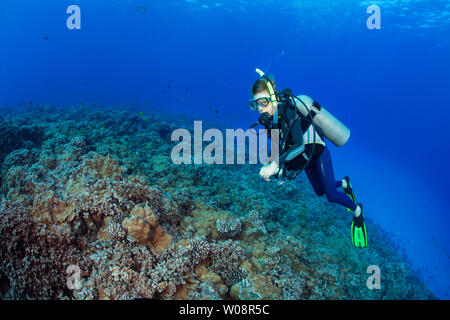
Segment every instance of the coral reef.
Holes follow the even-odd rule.
[[[43,138],[44,129],[40,126],[36,124],[28,125],[24,125],[18,126],[13,123],[5,121],[1,116],[0,118],[0,144],[2,147],[0,150],[0,160],[3,160],[4,156],[8,154],[12,151],[21,147],[31,147],[39,145]]]
[[[259,180],[257,166],[247,165],[210,166],[206,165],[175,165],[170,160],[171,147],[170,134],[176,128],[192,129],[193,119],[181,114],[174,117],[151,111],[143,117],[140,112],[124,106],[116,107],[85,105],[72,107],[41,106],[16,106],[10,110],[3,108],[0,120],[0,182],[0,299],[131,299],[140,298],[163,299],[433,299],[433,295],[416,276],[405,256],[390,244],[389,235],[367,218],[371,245],[365,251],[352,247],[347,233],[351,222],[344,209],[315,196],[311,187],[303,176],[280,187]],[[383,271],[382,290],[368,290],[366,285],[368,265],[379,265]],[[79,267],[79,286],[68,287],[69,266]]]
[[[239,218],[235,218],[235,219],[226,220],[222,219],[217,219],[216,222],[216,227],[218,232],[228,238],[232,238],[237,236],[242,230],[242,224]]]
[[[168,248],[172,239],[165,229],[160,226],[158,217],[157,217],[149,206],[145,206],[137,205],[131,212],[129,217],[122,222],[123,227],[126,228],[131,239],[141,245],[146,245],[150,243],[157,251]]]
[[[90,262],[80,253],[88,246],[86,239],[74,235],[69,228],[61,227],[54,231],[50,231],[45,224],[34,221],[30,211],[20,203],[14,203],[5,200],[0,207],[0,214],[1,218],[0,227],[1,258],[0,263],[1,273],[8,283],[8,287],[3,295],[5,298],[24,299],[33,299],[56,298],[66,296],[70,297],[70,292],[66,285],[66,270],[69,265],[77,265],[85,267],[85,272],[89,272]]]

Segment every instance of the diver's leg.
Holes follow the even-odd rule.
[[[356,210],[357,206],[345,193],[337,190],[337,184],[335,179],[334,172],[332,164],[330,152],[329,152],[328,148],[325,148],[321,156],[318,160],[320,167],[320,176],[322,184],[327,196],[328,201],[332,202],[337,203],[351,210],[352,212]]]
[[[356,199],[352,186],[350,182],[350,178],[347,176],[345,176],[343,180],[342,178],[341,184],[343,189],[343,191],[352,201],[356,203],[357,202]]]
[[[318,165],[320,165],[320,176],[323,187],[326,192],[328,201],[341,204],[353,213],[353,221],[351,225],[351,238],[354,246],[362,248],[367,247],[368,241],[367,232],[362,210],[362,204],[356,204],[343,192],[338,191],[337,184],[335,180],[331,157],[329,150],[326,147],[321,156],[317,161]]]
[[[305,170],[307,176],[317,196],[321,196],[325,194],[325,190],[322,186],[320,170],[319,158],[314,163],[307,168]]]

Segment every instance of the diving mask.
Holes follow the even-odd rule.
[[[257,111],[259,111],[260,108],[266,108],[269,104],[271,100],[267,97],[261,97],[250,101],[250,109]]]

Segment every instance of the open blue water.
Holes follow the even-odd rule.
[[[342,148],[331,147],[336,174],[351,176],[358,198],[365,204],[365,213],[396,237],[427,284],[439,298],[450,298],[450,236],[448,232],[450,217],[448,151],[450,110],[450,2],[441,0],[388,0],[384,1],[326,0],[295,1],[287,0],[218,1],[204,0],[114,1],[84,0],[3,0],[0,9],[0,108],[27,100],[37,104],[62,104],[97,103],[111,105],[136,104],[142,107],[148,100],[151,108],[191,114],[201,119],[219,119],[233,128],[248,128],[258,117],[248,109],[249,88],[257,78],[256,67],[274,75],[278,88],[290,87],[296,94],[308,94],[352,129],[351,140]],[[66,8],[73,3],[81,8],[81,30],[68,30]],[[366,8],[373,3],[381,8],[381,30],[368,30]]]

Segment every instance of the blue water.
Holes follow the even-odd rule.
[[[450,290],[449,240],[450,204],[448,197],[450,174],[448,163],[450,76],[450,3],[446,1],[352,1],[348,0],[272,1],[211,1],[207,0],[115,1],[3,0],[0,12],[0,107],[31,100],[35,104],[60,104],[98,103],[110,105],[133,104],[175,112],[187,113],[202,119],[218,119],[233,128],[247,128],[258,116],[248,109],[249,88],[256,79],[255,66],[274,76],[279,89],[289,87],[297,94],[308,94],[352,129],[351,140],[342,148],[331,147],[336,176],[350,175],[358,197],[365,205],[365,214],[395,236],[424,280],[438,297],[448,299]],[[82,15],[81,30],[68,30],[66,8],[72,4],[79,5]],[[381,30],[368,30],[366,7],[375,3],[381,8]]]

